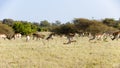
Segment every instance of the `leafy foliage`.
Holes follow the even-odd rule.
[[[92,23],[87,29],[88,32],[95,33],[102,33],[107,31],[108,27],[109,26],[104,25],[102,22],[96,21],[92,21]]]
[[[16,33],[20,33],[24,35],[27,35],[33,33],[37,31],[37,27],[34,25],[30,23],[27,23],[15,22],[13,26],[13,30],[14,29]]]
[[[5,24],[0,23],[0,33],[2,34],[6,34],[8,39],[11,39],[14,33],[13,29],[7,25]]]
[[[103,20],[100,21],[96,20],[91,20],[83,18],[75,18],[72,23],[68,22],[65,24],[61,24],[61,22],[57,20],[57,21],[54,22],[56,23],[51,23],[46,20],[41,21],[40,23],[36,22],[30,23],[32,22],[22,21],[15,21],[11,19],[5,19],[2,21],[1,21],[2,23],[7,25],[13,28],[16,33],[20,33],[24,35],[27,35],[33,33],[37,31],[50,31],[54,32],[58,34],[66,34],[70,33],[83,32],[99,33],[102,32],[115,31],[119,29],[120,31],[120,21],[115,20],[111,18],[107,18]]]
[[[76,26],[79,31],[86,31],[87,28],[91,25],[91,21],[87,19],[81,18],[75,18],[77,19],[73,20],[74,25]]]
[[[114,27],[116,22],[114,19],[110,18],[107,18],[103,20],[103,24],[107,25],[108,26]]]
[[[14,20],[10,19],[4,19],[2,23],[5,24],[10,25],[8,26],[13,26]]]
[[[54,31],[55,33],[60,35],[63,34],[67,35],[67,34],[71,33],[75,33],[76,31],[74,24],[68,23],[70,24],[63,24],[60,26],[53,29],[53,33]]]
[[[78,18],[73,21],[73,22],[77,28],[78,32],[79,31],[87,32],[85,31],[90,32],[95,34],[96,33],[101,33],[110,31],[114,30],[112,31],[117,30],[115,28],[111,27],[112,26],[113,26],[114,26],[113,21],[112,19],[112,22],[110,21],[112,24],[108,23],[105,24],[107,24],[106,26],[103,22],[96,20],[91,20],[80,18]],[[110,25],[111,25],[111,26],[107,26]],[[108,20],[109,20],[109,19],[108,18]]]
[[[120,30],[120,21],[118,21],[116,22],[114,27]]]
[[[42,21],[41,20],[40,26],[43,27],[49,27],[50,25],[50,23],[46,20]]]

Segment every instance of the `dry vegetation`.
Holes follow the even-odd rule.
[[[46,41],[48,40],[30,40],[29,42],[25,42],[25,38],[13,40],[6,40],[0,39],[0,68],[120,68],[120,40],[116,41],[117,40],[113,41],[109,39],[108,38],[108,42],[99,41],[95,43],[89,42],[87,37],[83,38],[79,37],[75,37],[75,39],[78,41],[73,43],[65,45],[62,43],[66,42],[66,38],[54,37],[54,39],[52,40]]]

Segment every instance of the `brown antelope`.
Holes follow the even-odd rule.
[[[88,37],[89,35],[89,33],[87,32],[83,32],[78,36],[83,37]]]
[[[44,39],[45,35],[40,34],[36,33],[34,33],[33,36],[33,41],[36,37],[36,41],[37,40],[41,39],[39,38]]]
[[[76,42],[76,40],[73,40],[73,38],[75,35],[75,33],[70,33],[66,35],[66,36],[68,40],[68,42],[66,43],[63,44],[70,44],[72,42]]]
[[[55,36],[55,33],[53,33],[49,34],[49,35],[46,39],[46,40],[53,39],[53,36]]]
[[[118,32],[115,32],[112,34],[113,38],[111,38],[112,40],[116,39],[117,41],[120,37],[120,31],[116,31]]]
[[[8,37],[4,34],[0,34],[0,38],[3,38],[4,40]]]
[[[106,41],[107,37],[107,34],[105,33],[100,33],[96,34],[92,34],[94,35],[90,34],[89,37],[90,38],[89,41],[94,40],[101,40]]]

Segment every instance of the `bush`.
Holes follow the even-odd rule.
[[[6,34],[8,39],[11,39],[14,34],[14,32],[12,28],[5,24],[1,24],[0,22],[0,33],[2,34]]]
[[[16,22],[15,24],[14,22],[13,29],[14,29],[16,33],[21,33],[23,35],[27,35],[33,33],[37,31],[37,26],[30,23],[26,23]]]
[[[53,29],[52,32],[54,32],[60,35],[61,34],[65,34],[66,35],[70,33],[75,33],[76,31],[74,24],[69,24],[71,23],[67,24],[64,24]]]

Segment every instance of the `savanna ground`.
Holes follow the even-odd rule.
[[[13,40],[6,40],[0,39],[0,68],[120,68],[120,38],[117,42],[117,40],[113,41],[109,39],[108,38],[108,42],[101,41],[95,42],[97,43],[91,42],[89,42],[87,37],[83,38],[79,37],[75,37],[75,39],[78,41],[70,44],[64,44],[62,43],[66,42],[66,38],[54,37],[54,39],[52,40],[50,39],[49,41],[40,39],[41,40],[30,40],[29,42],[25,42],[25,38]]]

